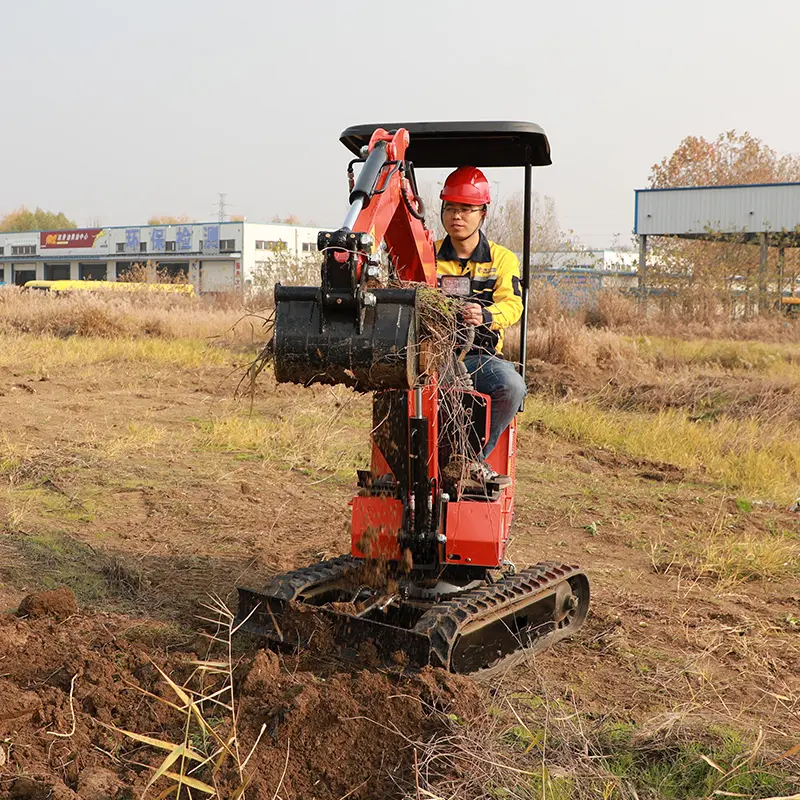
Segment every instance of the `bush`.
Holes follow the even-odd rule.
[[[602,290],[598,293],[595,305],[587,310],[586,317],[587,324],[593,327],[616,329],[631,324],[639,320],[639,314],[635,300],[613,290]]]

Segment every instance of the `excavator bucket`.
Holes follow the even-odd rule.
[[[289,287],[278,284],[275,291],[276,306],[274,344],[275,375],[279,382],[343,384],[361,391],[388,389],[411,389],[415,384],[418,372],[416,291],[404,289],[375,289],[366,294],[369,302],[361,302],[345,296],[330,298],[318,287]]]

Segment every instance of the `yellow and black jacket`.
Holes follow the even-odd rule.
[[[438,275],[469,275],[471,279],[471,300],[482,306],[484,324],[476,328],[474,351],[502,353],[504,329],[516,323],[522,315],[522,298],[518,258],[509,250],[489,240],[481,230],[479,242],[469,259],[459,259],[448,236],[436,243]]]

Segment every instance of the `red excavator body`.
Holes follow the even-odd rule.
[[[426,227],[414,167],[521,166],[525,172],[525,242],[522,264],[523,311],[519,368],[524,376],[529,266],[531,167],[550,164],[549,142],[541,129],[531,123],[467,123],[354,126],[340,138],[357,157],[349,164],[350,208],[340,230],[320,233],[321,277],[320,287],[275,286],[276,312],[272,348],[277,381],[342,384],[373,394],[372,454],[369,469],[358,470],[358,490],[352,502],[351,553],[275,577],[263,590],[239,588],[239,626],[285,644],[303,644],[320,624],[326,626],[345,654],[355,654],[367,642],[388,659],[400,652],[415,665],[435,664],[461,673],[491,668],[519,649],[543,647],[577,630],[587,616],[589,583],[578,567],[545,561],[519,571],[505,558],[513,517],[516,464],[516,423],[510,423],[487,462],[498,473],[513,478],[507,487],[489,481],[476,485],[467,480],[462,466],[481,450],[488,437],[492,398],[474,391],[461,361],[472,341],[468,331],[432,367],[423,313],[428,292],[440,292],[433,238]],[[354,164],[363,165],[356,179]]]

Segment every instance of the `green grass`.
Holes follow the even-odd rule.
[[[800,425],[773,426],[755,419],[739,420],[724,417],[713,421],[693,421],[680,411],[668,410],[658,413],[638,413],[601,409],[589,403],[553,402],[533,395],[527,401],[522,424],[540,423],[556,434],[579,442],[616,451],[633,457],[671,464],[697,472],[731,490],[756,498],[789,505],[797,496],[800,485]]]
[[[754,750],[754,743],[746,740],[738,731],[721,726],[709,726],[702,741],[674,741],[669,738],[637,742],[635,724],[611,721],[599,731],[596,755],[603,759],[609,772],[634,787],[638,794],[673,800],[710,797],[719,792],[728,792],[747,798],[759,798],[790,794],[798,788],[785,771],[767,764],[767,759]]]

